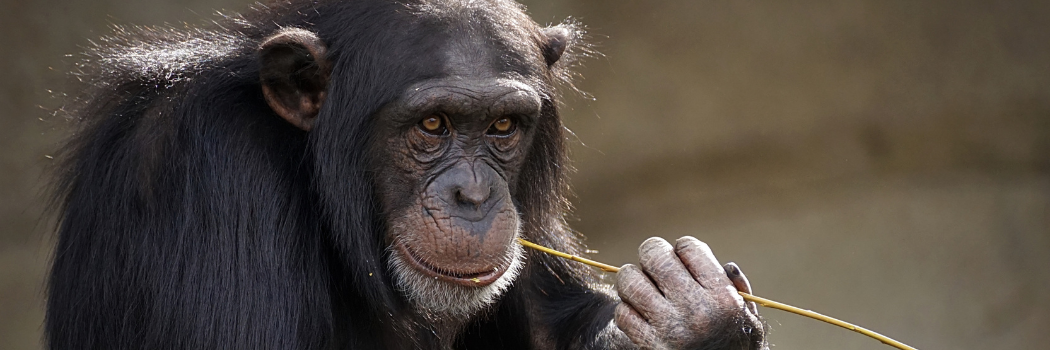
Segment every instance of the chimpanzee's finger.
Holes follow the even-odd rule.
[[[657,333],[654,327],[649,323],[635,310],[629,304],[621,303],[616,306],[614,313],[614,321],[618,328],[625,333],[632,342],[640,347],[645,348],[647,345],[657,343]]]
[[[635,309],[641,316],[647,320],[651,320],[655,317],[667,313],[671,311],[671,305],[659,291],[649,278],[642,271],[639,267],[632,264],[627,264],[622,266],[620,270],[617,274],[615,286],[621,300]]]
[[[732,262],[729,262],[723,266],[726,274],[737,290],[750,294],[753,293],[749,282],[747,278],[739,267],[739,266]],[[753,313],[757,315],[757,305],[753,302],[747,302],[747,306]]]
[[[728,262],[723,267],[726,274],[737,290],[750,294],[751,292],[751,288],[749,282],[740,269],[739,266],[732,262]]]
[[[679,297],[686,298],[694,291],[700,290],[698,284],[693,278],[670,244],[664,239],[657,237],[653,237],[644,241],[639,247],[639,262],[642,269],[652,280],[656,286],[667,299],[674,300]]]
[[[710,248],[707,244],[691,236],[685,236],[678,239],[675,246],[675,250],[678,256],[696,281],[705,288],[709,289],[713,289],[726,287],[732,284],[726,276],[725,270],[718,262]]]

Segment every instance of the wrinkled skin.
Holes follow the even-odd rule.
[[[390,257],[399,284],[418,309],[430,313],[442,313],[448,319],[468,319],[493,302],[515,280],[523,259],[521,247],[514,241],[520,230],[519,214],[513,203],[513,189],[533,133],[531,126],[540,115],[540,96],[534,89],[523,83],[497,73],[477,74],[468,69],[447,69],[462,72],[452,79],[427,80],[410,87],[404,97],[390,104],[377,119],[380,144],[375,147],[383,162],[377,165],[379,177],[384,180],[377,183],[384,212],[390,213],[387,219],[390,244],[394,252]],[[502,133],[495,125],[502,121],[507,129]],[[428,132],[426,125],[436,128]]]
[[[721,267],[707,244],[688,236],[677,239],[674,246],[660,238],[651,238],[642,243],[639,249],[639,265],[626,264],[617,275],[615,287],[622,302],[616,306],[614,323],[638,346],[644,349],[681,349],[714,348],[712,342],[718,341],[725,330],[742,332],[747,339],[741,344],[743,349],[764,348],[762,323],[758,320],[756,304],[744,301],[737,291],[751,292],[749,282],[737,266],[731,262]]]

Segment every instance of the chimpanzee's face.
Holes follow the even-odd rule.
[[[493,8],[482,7],[471,9],[457,7],[448,9],[422,8],[411,24],[393,29],[404,41],[383,44],[400,67],[419,75],[401,92],[372,115],[371,136],[368,142],[369,165],[386,231],[388,266],[402,294],[423,312],[467,316],[492,302],[513,282],[522,264],[522,249],[515,241],[522,226],[520,202],[516,189],[539,126],[548,132],[558,122],[551,108],[551,67],[561,56],[573,34],[564,27],[541,28],[516,9],[489,13]],[[294,125],[309,132],[331,86],[327,86],[334,64],[326,59],[326,45],[309,31],[287,28],[266,40],[260,47],[261,77],[264,96],[274,112]]]
[[[509,52],[484,42],[456,43],[446,46],[441,75],[414,84],[376,116],[377,129],[381,134],[376,137],[377,186],[387,224],[390,266],[399,286],[413,303],[429,312],[467,314],[491,302],[512,283],[522,262],[522,249],[515,241],[521,224],[515,202],[516,182],[533,139],[534,127],[540,117],[544,96],[536,84],[537,78],[523,75],[543,69],[538,42],[532,52]],[[531,55],[537,58],[536,66],[507,70],[489,63],[508,54]]]

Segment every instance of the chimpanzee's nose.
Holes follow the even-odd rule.
[[[481,206],[490,196],[490,186],[488,186],[487,181],[465,181],[462,185],[456,186],[454,190],[454,198],[457,204],[461,206],[469,206],[476,210],[478,210]]]
[[[498,174],[489,166],[483,163],[461,162],[441,175],[438,180],[445,189],[445,202],[455,207],[461,216],[472,218],[483,214],[483,206],[490,198],[495,181],[499,180]]]

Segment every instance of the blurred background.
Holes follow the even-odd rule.
[[[595,98],[570,95],[563,107],[573,146],[575,202],[574,227],[588,236],[596,259],[617,265],[635,261],[637,244],[651,235],[672,239],[689,234],[708,242],[722,261],[737,261],[752,281],[756,294],[852,321],[922,349],[1037,349],[1050,342],[1050,109],[1050,1],[922,1],[847,0],[843,1],[577,0],[525,0],[538,23],[557,23],[571,15],[587,25],[602,56],[586,61],[579,87]],[[246,10],[247,0],[68,0],[26,1],[4,0],[0,5],[0,173],[0,350],[40,348],[45,274],[52,242],[41,196],[50,156],[69,129],[49,112],[58,107],[72,56],[91,40],[107,33],[109,24],[202,23],[217,9]],[[888,349],[874,340],[809,319],[766,308],[773,349]]]

